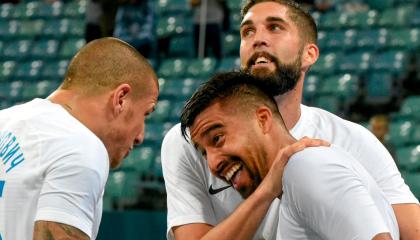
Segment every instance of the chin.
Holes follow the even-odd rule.
[[[267,68],[260,68],[262,67],[259,68],[251,69],[250,73],[254,76],[258,77],[259,78],[265,78],[273,76],[274,72]]]

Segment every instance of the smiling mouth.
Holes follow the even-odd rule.
[[[251,68],[255,66],[262,66],[267,64],[272,63],[275,61],[275,57],[270,54],[266,52],[256,52],[258,53],[254,53],[248,61],[247,66],[248,64],[248,68]]]
[[[234,183],[230,180],[235,179],[233,178],[242,168],[242,164],[238,163],[237,163],[224,175],[226,176],[223,176],[228,183],[229,181],[232,185]]]

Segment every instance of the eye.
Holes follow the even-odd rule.
[[[241,31],[241,36],[243,37],[247,37],[254,33],[254,29],[249,27],[245,28]]]
[[[223,135],[221,134],[217,134],[219,135],[215,135],[212,139],[212,144],[215,146],[217,146],[221,141],[223,137]]]
[[[272,24],[268,26],[269,30],[274,31],[280,30],[284,28],[281,27],[277,24]]]

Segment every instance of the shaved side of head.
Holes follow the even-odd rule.
[[[133,89],[133,98],[139,98],[145,94],[152,85],[157,86],[157,77],[149,62],[134,48],[125,42],[115,38],[102,38],[93,41],[84,46],[73,58],[69,64],[65,78],[60,88],[64,90],[74,90],[85,95],[97,95],[113,89],[121,84],[126,83],[130,85]]]

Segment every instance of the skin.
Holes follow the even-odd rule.
[[[72,61],[69,67],[73,72],[68,76],[63,85],[48,97],[51,102],[61,105],[71,115],[93,132],[104,144],[108,152],[111,169],[119,166],[135,144],[141,144],[144,138],[145,119],[154,109],[157,102],[158,92],[157,78],[152,69],[144,66],[144,62],[136,55],[128,45],[122,45],[119,40],[111,38],[98,40],[83,48]],[[34,232],[34,239],[90,239],[87,235],[76,228],[61,223],[44,221],[36,221]],[[95,83],[105,77],[117,82],[108,86],[102,83]],[[86,61],[91,59],[105,59],[105,62]],[[124,61],[118,66],[114,66],[119,61]],[[92,87],[86,84],[97,84]],[[84,67],[75,67],[71,65],[80,66]],[[102,51],[97,51],[99,47]],[[90,81],[85,80],[90,77]],[[126,65],[130,68],[125,69]]]
[[[287,93],[276,97],[276,101],[279,108],[284,119],[285,124],[288,129],[292,129],[299,119],[301,113],[300,106],[302,99],[304,78],[311,65],[315,63],[319,56],[319,50],[315,43],[302,43],[297,27],[287,15],[287,7],[273,2],[263,2],[253,6],[244,17],[240,29],[241,35],[240,56],[242,68],[246,68],[246,64],[253,54],[261,52],[266,52],[277,57],[281,61],[285,63],[292,63],[298,56],[299,50],[302,50],[302,57],[301,76],[295,88]],[[420,206],[417,204],[393,204],[392,206],[398,222],[401,239],[413,240],[420,239]],[[173,231],[176,239],[191,240],[199,239],[206,235],[214,226],[201,223],[195,223],[174,227]],[[272,71],[276,68],[273,63],[268,63],[254,68],[266,68],[260,71]]]

